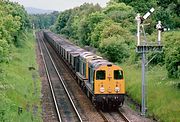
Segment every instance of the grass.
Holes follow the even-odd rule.
[[[23,45],[21,48],[17,48],[13,47],[11,57],[11,61],[8,63],[1,63],[0,66],[0,102],[0,121],[17,122],[21,122],[42,121],[41,119],[40,92],[40,81],[37,70],[29,71],[28,67],[34,67],[37,69],[37,66],[35,58],[35,39],[33,34],[29,33],[23,43]],[[20,108],[22,108],[22,112],[19,112]],[[33,79],[32,75],[35,75],[35,78]]]
[[[164,66],[163,67],[159,66],[152,67],[148,66],[148,71],[146,75],[146,80],[147,86],[146,84],[147,92],[147,99],[146,97],[148,110],[148,115],[151,116],[155,117],[157,120],[165,122],[180,122],[180,89],[176,88],[176,84],[180,82],[180,79],[171,79],[167,77],[167,72]],[[141,67],[137,65],[120,64],[122,68],[123,68],[125,72],[126,82],[126,90],[128,94],[129,95],[136,101],[141,104]]]

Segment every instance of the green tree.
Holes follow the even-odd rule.
[[[168,76],[171,77],[176,78],[180,78],[180,45],[179,47],[180,43],[180,35],[179,37],[180,32],[179,31],[175,31],[173,32],[167,32],[164,37],[165,45],[165,62],[168,73]]]
[[[67,10],[65,11],[60,13],[60,15],[58,17],[56,24],[56,31],[59,33],[61,33],[61,30],[66,26],[67,22],[69,19],[71,15],[72,10]]]
[[[115,23],[111,20],[109,20],[105,19],[105,20],[97,24],[95,28],[94,29],[94,30],[91,35],[91,46],[98,48],[101,40],[101,35],[104,29],[104,28],[109,26],[113,23]]]
[[[89,15],[85,18],[79,23],[78,32],[78,34],[79,38],[83,45],[90,45],[91,43],[91,38],[90,38],[93,31],[97,24],[103,21],[104,18],[105,20],[105,14],[98,11],[96,12],[95,12]]]
[[[7,56],[9,53],[9,46],[6,40],[4,40],[0,39],[0,62],[7,61],[8,59],[7,60]]]
[[[128,5],[133,7],[136,12],[140,13],[144,13],[148,11],[150,11],[148,10],[152,7],[156,7],[156,0],[145,0],[147,1],[141,0],[112,0],[109,2],[113,2],[122,3],[122,2]]]
[[[0,3],[0,39],[0,55],[1,57],[0,62],[8,60],[8,56],[10,51],[10,48],[12,45],[19,46],[21,42],[20,40],[22,40],[22,36],[20,35],[24,35],[24,32],[29,28],[30,22],[29,24],[29,19],[27,13],[24,8],[24,7],[18,4],[19,3],[14,3],[9,1],[3,0],[1,0]]]
[[[36,29],[46,29],[50,28],[50,25],[51,27],[54,23],[55,25],[55,22],[59,14],[59,12],[55,11],[49,14],[38,14],[30,15],[30,19],[32,26]]]
[[[108,59],[109,61],[116,62],[120,62],[120,63],[126,58],[129,56],[128,50],[128,46],[125,42],[125,39],[123,37],[119,36],[113,36],[111,37],[110,37],[103,39],[100,45],[100,48],[99,49],[101,53],[105,55]]]
[[[90,21],[89,20],[88,16],[97,11],[101,10],[101,7],[97,4],[95,5],[87,3],[84,3],[84,4],[79,7],[78,7],[71,9],[65,11],[60,13],[57,21],[56,22],[55,27],[57,32],[65,35],[69,37],[74,39],[79,40],[80,44],[87,45],[89,45],[89,38],[88,40],[89,35],[91,32],[92,22]]]

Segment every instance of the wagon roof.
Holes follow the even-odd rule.
[[[79,55],[83,58],[85,58],[90,55],[95,55],[93,53],[89,52],[83,52],[83,53]]]
[[[70,55],[71,54],[74,56],[79,56],[81,53],[86,52],[84,49],[77,47],[77,49],[70,51]]]
[[[97,59],[99,58],[92,60],[89,62],[90,67],[94,69],[96,69],[103,65],[112,65],[112,63],[104,59]]]

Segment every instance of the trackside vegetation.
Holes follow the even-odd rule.
[[[171,29],[169,32],[163,32],[162,38],[164,47],[163,48],[163,53],[159,54],[150,62],[148,66],[147,79],[147,86],[148,91],[147,96],[148,115],[153,117],[160,121],[170,122],[175,121],[180,121],[179,112],[180,114],[180,96],[179,92],[180,88],[180,38],[179,24],[180,26],[179,9],[179,1],[150,0],[146,1],[133,0],[135,1],[119,0],[110,0],[105,8],[101,8],[98,4],[95,5],[86,3],[78,7],[72,9],[66,10],[60,13],[57,20],[53,26],[52,26],[51,30],[59,34],[63,35],[72,40],[77,44],[81,46],[90,46],[96,48],[101,55],[105,57],[109,60],[118,64],[124,68],[125,72],[126,81],[127,89],[127,93],[129,96],[140,104],[141,98],[141,56],[135,52],[136,42],[136,26],[135,19],[136,13],[141,13],[141,15],[145,14],[151,7],[155,7],[155,11],[151,17],[146,20],[147,23],[152,23],[148,26],[145,26],[148,41],[157,41],[157,31],[154,27],[159,19],[165,26]],[[155,54],[148,53],[148,59],[151,59]]]
[[[12,47],[12,49],[10,49],[14,52],[11,54],[12,60],[8,63],[0,63],[1,70],[0,75],[0,106],[0,120],[5,121],[16,122],[20,121],[22,122],[41,121],[41,117],[40,112],[41,114],[40,97],[40,88],[41,90],[40,80],[38,76],[38,71],[33,69],[37,69],[37,66],[35,58],[35,39],[31,32],[25,39],[22,47],[20,48]],[[32,69],[29,67],[35,67]]]
[[[139,1],[133,2],[128,2],[121,0],[110,0],[105,8],[101,8],[98,4],[96,5],[86,3],[78,7],[61,12],[52,30],[60,34],[66,35],[69,38],[73,39],[75,43],[76,43],[82,46],[87,45],[94,47],[111,61],[116,62],[116,61],[121,62],[130,56],[129,50],[135,50],[135,38],[136,30],[135,17],[137,12],[140,12],[142,15],[148,11],[150,7],[154,7],[156,11],[146,22],[152,24],[149,26],[145,26],[145,28],[147,35],[149,41],[155,41],[158,39],[154,35],[157,33],[154,27],[157,23],[158,20],[161,20],[164,25],[172,30],[172,31],[164,35],[164,39],[165,43],[164,42],[165,50],[163,56],[154,59],[153,62],[155,64],[160,63],[166,65],[166,69],[168,72],[168,76],[174,78],[179,78],[180,71],[178,67],[180,65],[179,60],[179,46],[178,48],[179,40],[178,42],[179,37],[178,35],[180,22],[178,18],[179,14],[177,10],[178,8],[178,3],[175,1],[168,2],[164,2],[160,0],[150,0],[146,6],[146,2],[142,0],[140,4]],[[114,54],[112,53],[118,50],[119,51],[117,55],[112,55]],[[153,54],[149,56],[149,58],[153,56]],[[173,58],[169,58],[171,54]],[[177,46],[173,47],[174,43]],[[112,47],[116,48],[117,50],[113,49]],[[158,4],[162,2],[164,4]],[[138,58],[138,54],[137,56],[134,58]],[[172,62],[172,59],[176,59]],[[119,53],[122,55],[118,55]],[[173,48],[172,50],[171,45]]]
[[[42,121],[40,113],[41,113],[40,100],[40,81],[38,75],[36,62],[35,57],[35,39],[30,28],[30,23],[28,15],[23,6],[22,6],[17,3],[10,2],[9,0],[0,0],[0,122],[21,122]]]
[[[29,19],[27,13],[23,7],[17,3],[10,2],[6,0],[1,0],[0,3],[0,40],[0,62],[7,61],[8,63],[9,59],[9,55],[11,51],[11,47],[12,45],[18,47],[22,46],[21,45],[21,42],[24,34],[30,26],[30,24]]]
[[[149,116],[159,121],[172,122],[176,122],[180,121],[179,112],[180,114],[179,106],[180,108],[180,102],[179,104],[180,98],[180,93],[179,89],[176,88],[176,83],[180,81],[177,79],[168,78],[167,73],[165,66],[155,65],[157,66],[150,66],[148,67],[148,71],[146,75],[146,82],[147,94],[146,92],[147,97],[146,98],[148,110],[147,111]],[[139,103],[140,105],[141,101],[141,69],[140,65],[134,65],[126,63],[123,63],[118,65],[122,66],[125,72],[127,94],[135,101]]]

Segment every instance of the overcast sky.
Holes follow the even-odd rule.
[[[86,2],[89,3],[95,3],[93,4],[99,3],[102,7],[106,6],[106,3],[110,0],[9,0],[11,1],[15,1],[26,7],[33,7],[42,9],[51,10],[55,10],[62,11],[66,9],[73,8],[77,6],[81,5]]]

